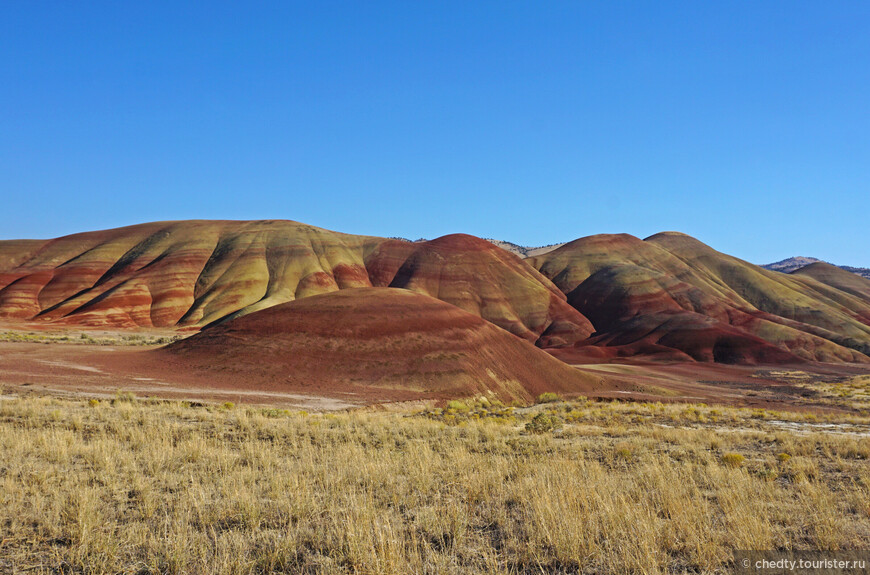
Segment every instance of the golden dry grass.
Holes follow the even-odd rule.
[[[719,572],[729,570],[731,549],[854,549],[870,547],[870,441],[866,435],[811,432],[809,417],[702,406],[578,402],[550,403],[526,410],[457,402],[444,409],[422,413],[368,412],[316,415],[250,407],[204,406],[144,400],[120,394],[113,403],[34,396],[0,400],[0,572],[55,573],[642,573]],[[549,430],[526,425],[542,414],[553,421]],[[866,433],[867,421],[852,419],[850,430]],[[786,419],[795,429],[775,427]]]
[[[184,336],[176,334],[146,334],[134,333],[128,334],[112,332],[61,331],[55,332],[41,332],[17,330],[0,331],[0,342],[28,343],[89,345],[112,346],[134,346],[163,345],[177,341]]]

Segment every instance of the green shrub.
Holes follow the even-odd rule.
[[[535,415],[531,421],[527,422],[525,428],[527,432],[540,434],[548,432],[561,427],[563,421],[556,414],[540,413]]]
[[[134,402],[137,398],[133,392],[127,392],[118,390],[113,401],[114,402]]]
[[[757,469],[753,470],[753,474],[766,481],[773,481],[777,479],[780,475],[778,470],[768,465],[765,465]]]
[[[469,407],[464,402],[456,400],[452,400],[447,403],[447,410],[462,413],[469,411]]]
[[[629,446],[624,444],[621,444],[616,446],[614,453],[616,458],[628,461],[633,459],[633,454]]]
[[[536,403],[540,404],[543,403],[549,403],[558,402],[562,400],[556,393],[550,392],[546,392],[541,394],[537,398]]]
[[[722,455],[721,460],[722,464],[729,467],[736,468],[742,467],[742,466],[745,461],[745,459],[743,455],[736,453],[727,453]]]

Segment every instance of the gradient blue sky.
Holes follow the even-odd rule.
[[[759,263],[805,254],[845,264],[870,266],[870,4],[863,2],[326,2],[4,2],[0,30],[0,238],[46,237],[154,220],[198,218],[287,218],[350,233],[429,238],[460,231],[533,246],[604,232],[626,232],[642,237],[664,230],[684,231],[722,251]]]

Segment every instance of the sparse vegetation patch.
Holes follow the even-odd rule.
[[[869,421],[851,415],[846,433],[816,432],[802,414],[766,413],[764,418],[749,410],[678,405],[570,401],[519,408],[471,399],[416,413],[354,412],[323,415],[268,408],[198,404],[138,398],[120,392],[113,400],[95,402],[33,396],[0,400],[0,572],[20,573],[553,573],[713,573],[729,571],[733,548],[862,549],[870,545],[870,445],[866,435]]]

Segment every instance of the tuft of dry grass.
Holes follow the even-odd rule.
[[[811,401],[817,404],[823,404],[850,409],[865,415],[870,415],[870,375],[860,375],[828,376],[796,370],[759,370],[756,375],[788,383],[807,390],[810,396],[807,402]]]
[[[732,549],[858,549],[870,547],[870,446],[867,435],[821,433],[802,417],[705,406],[568,402],[517,409],[471,400],[416,414],[357,411],[337,414],[309,414],[244,406],[194,406],[189,403],[142,400],[120,393],[115,401],[94,402],[32,396],[0,400],[0,572],[149,573],[704,573],[728,570]],[[525,429],[536,418],[559,422],[548,429]],[[743,458],[739,467],[726,463],[730,453]],[[850,429],[868,423],[850,420]]]
[[[0,331],[0,342],[29,343],[58,344],[110,346],[150,346],[163,345],[180,340],[184,336],[177,334],[148,334],[109,332],[65,331],[43,332],[16,330]]]

